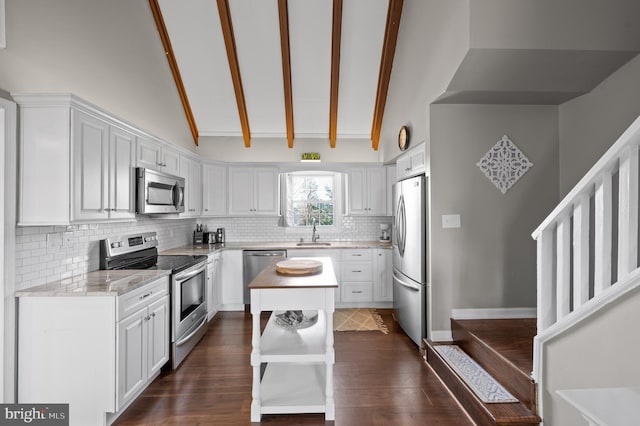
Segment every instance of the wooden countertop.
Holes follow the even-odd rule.
[[[273,261],[261,271],[249,285],[249,289],[275,289],[298,288],[317,288],[338,287],[332,263],[330,257],[312,257],[299,259],[314,259],[322,262],[323,266],[322,271],[316,274],[300,276],[280,274],[276,270],[276,264],[278,260]],[[295,258],[288,258],[288,260],[295,259]]]

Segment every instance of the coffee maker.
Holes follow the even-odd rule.
[[[380,234],[379,241],[383,243],[389,243],[390,241],[390,233],[389,229],[390,225],[388,224],[380,224]]]

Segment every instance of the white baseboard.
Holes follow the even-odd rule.
[[[524,318],[536,318],[537,316],[536,308],[527,308],[524,307],[520,308],[496,308],[474,309],[453,309],[451,317],[454,319],[501,319]]]
[[[434,342],[452,342],[453,340],[452,334],[451,330],[435,330],[431,332],[430,340]]]

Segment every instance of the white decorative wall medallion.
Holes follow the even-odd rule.
[[[505,134],[479,161],[476,165],[481,169],[489,180],[504,194],[534,165]]]

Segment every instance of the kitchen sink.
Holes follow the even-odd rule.
[[[295,244],[297,245],[295,246],[308,246],[312,247],[327,246],[331,246],[331,243],[327,242],[299,242]]]

